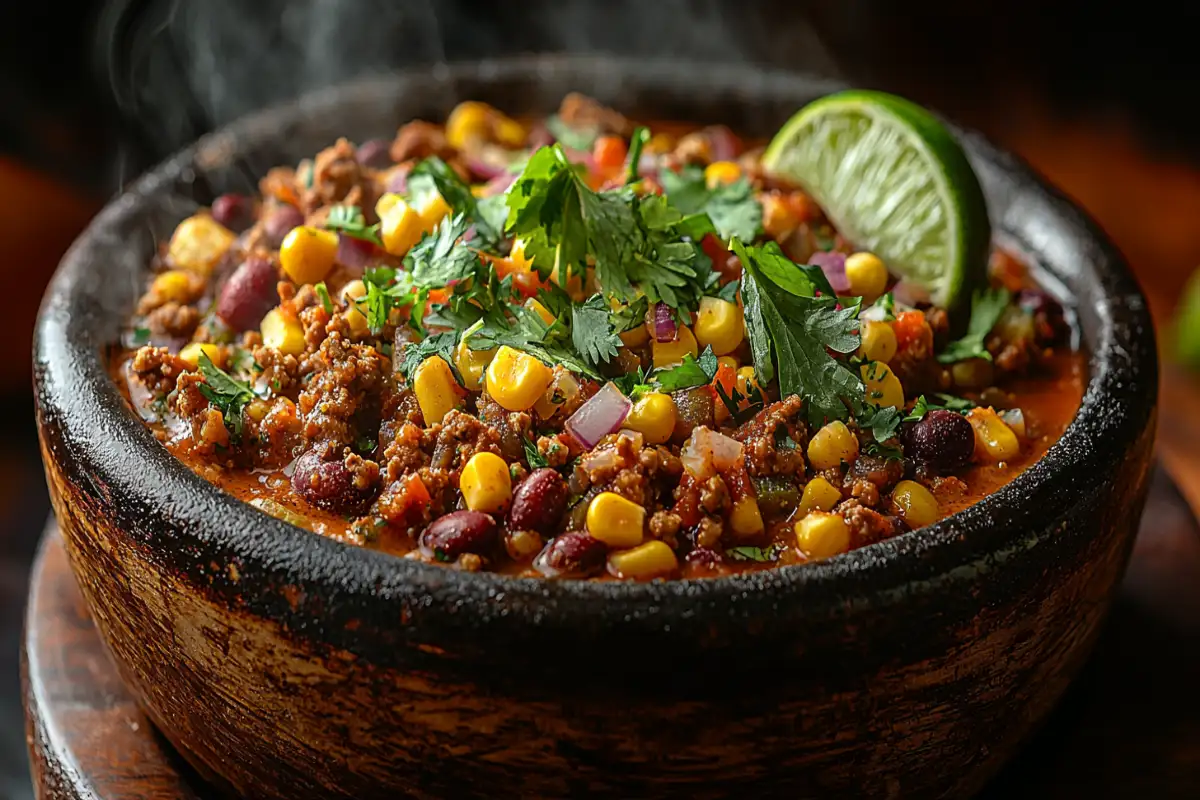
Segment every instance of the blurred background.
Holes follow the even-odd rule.
[[[1192,270],[1200,261],[1200,119],[1191,95],[1200,71],[1193,39],[1198,10],[1146,0],[1135,8],[1070,0],[889,3],[878,0],[770,0],[542,1],[382,0],[61,0],[51,3],[7,3],[0,39],[0,276],[10,303],[0,318],[0,583],[0,799],[30,796],[18,697],[17,652],[29,561],[48,508],[32,421],[29,345],[40,296],[62,252],[95,211],[125,182],[204,132],[253,109],[359,75],[405,66],[536,51],[581,51],[737,62],[816,72],[904,94],[988,135],[1023,157],[1092,213],[1128,256],[1149,296],[1169,350],[1171,320]],[[1194,505],[1200,502],[1198,451],[1179,440],[1164,454]],[[1164,419],[1191,426],[1189,383],[1168,381]]]

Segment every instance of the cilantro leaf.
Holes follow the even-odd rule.
[[[499,229],[493,225],[494,217],[480,212],[479,202],[472,193],[469,185],[442,159],[432,156],[416,164],[409,174],[407,183],[409,195],[418,206],[436,191],[454,211],[464,216],[472,222],[479,237],[489,247],[496,248],[503,238]]]
[[[459,241],[470,226],[465,214],[459,213],[442,219],[432,234],[426,234],[409,252],[404,261],[411,274],[412,283],[418,286],[441,288],[474,275],[480,263],[479,254]]]
[[[867,405],[857,409],[855,414],[859,427],[870,432],[873,438],[865,447],[867,453],[893,460],[899,460],[904,457],[900,448],[886,443],[898,435],[901,421],[901,409],[893,406],[883,407]]]
[[[522,437],[522,441],[524,452],[528,466],[533,470],[550,466],[548,462],[541,454],[538,450],[536,444],[531,439]]]
[[[334,310],[333,304],[325,282],[321,281],[313,287],[326,313],[332,315]]]
[[[235,440],[240,438],[244,424],[243,412],[246,405],[257,396],[250,386],[235,379],[214,364],[206,352],[201,351],[198,363],[198,369],[205,382],[198,386],[199,391],[213,406],[222,412],[225,425]]]
[[[324,224],[325,229],[336,231],[347,236],[367,241],[379,246],[383,246],[379,233],[379,224],[367,225],[362,212],[358,206],[350,205],[336,205],[331,207]]]
[[[931,402],[925,395],[919,396],[912,410],[904,417],[904,421],[909,422],[921,421],[928,412],[935,410],[950,410],[960,413],[964,413],[976,407],[976,403],[968,399],[942,393],[933,393],[936,400]]]
[[[569,149],[580,151],[590,151],[600,133],[599,128],[585,127],[576,128],[568,125],[556,114],[546,118],[545,123],[548,132],[559,142]]]
[[[864,320],[884,322],[894,321],[896,319],[895,312],[895,302],[893,292],[887,292],[866,308],[865,308],[860,316]]]
[[[660,181],[671,204],[686,214],[703,213],[708,215],[721,238],[726,240],[733,237],[749,242],[757,238],[762,231],[762,207],[755,196],[750,182],[744,177],[730,183],[709,188],[706,184],[703,168],[696,165],[686,165],[677,172],[670,169],[663,169],[660,174]]]
[[[860,343],[857,316],[860,303],[842,297],[843,308],[838,308],[839,299],[832,296],[812,297],[815,287],[809,274],[790,261],[773,241],[759,247],[747,247],[735,238],[730,245],[743,264],[742,293],[748,334],[757,374],[763,384],[777,376],[782,396],[799,395],[806,400],[810,420],[817,424],[825,419],[847,419],[848,403],[855,403],[863,392],[862,380],[846,364],[832,357],[828,351],[846,354],[855,351]]]
[[[611,319],[613,315],[608,303],[601,294],[595,294],[582,303],[573,304],[571,311],[571,335],[574,348],[589,363],[595,366],[608,362],[617,355],[622,342],[614,327]]]
[[[718,367],[718,361],[710,346],[705,348],[698,358],[688,353],[680,364],[656,370],[648,378],[657,385],[661,391],[668,393],[711,383],[715,377]]]
[[[459,331],[446,331],[441,333],[431,335],[417,342],[409,343],[404,346],[398,362],[398,369],[407,379],[412,380],[413,375],[422,362],[430,357],[440,357],[448,364],[456,381],[462,386],[463,380],[455,363],[454,354],[459,338]]]
[[[718,288],[714,296],[727,302],[732,303],[737,303],[737,296],[740,286],[740,281],[735,279]]]
[[[974,358],[993,359],[986,347],[986,338],[1008,307],[1011,297],[1010,291],[1002,288],[991,288],[976,291],[973,295],[971,314],[967,332],[963,337],[948,344],[942,353],[938,354],[937,359],[940,363],[951,363]]]
[[[751,546],[739,546],[725,549],[725,555],[734,561],[748,561],[762,563],[768,563],[777,561],[783,549],[779,543],[766,548]]]

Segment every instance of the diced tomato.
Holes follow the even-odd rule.
[[[431,500],[431,496],[423,481],[417,473],[410,473],[405,479],[406,500],[409,507],[420,507],[428,504]]]
[[[718,237],[712,234],[706,234],[701,241],[701,247],[703,251],[713,261],[713,269],[719,273],[721,285],[740,278],[742,274],[742,267],[739,259],[728,250]]]
[[[603,171],[615,171],[623,168],[627,154],[627,144],[623,138],[616,136],[607,135],[596,138],[593,148],[593,160],[597,169]]]
[[[918,310],[900,312],[893,324],[894,331],[896,335],[898,350],[905,351],[911,343],[924,337],[930,329],[925,319],[924,313]]]
[[[736,371],[728,364],[722,364],[718,368],[712,382],[713,386],[719,386],[724,392],[727,397],[732,397],[732,393],[736,385]]]
[[[699,486],[691,476],[685,473],[680,483],[676,495],[677,501],[672,509],[679,517],[684,528],[691,528],[699,524],[701,517],[699,505],[701,492]]]

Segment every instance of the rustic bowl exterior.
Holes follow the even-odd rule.
[[[192,207],[277,163],[298,160],[344,134],[358,140],[387,133],[409,117],[440,118],[459,98],[480,98],[517,111],[550,111],[562,94],[575,88],[642,115],[726,122],[765,135],[803,103],[831,87],[810,79],[737,70],[579,58],[530,58],[373,80],[257,116],[205,140],[147,175],[105,209],[66,257],[44,302],[35,351],[38,422],[49,486],[76,577],[124,679],[169,740],[218,787],[249,798],[554,797],[596,792],[616,796],[960,796],[976,790],[1044,716],[1086,657],[1127,559],[1144,500],[1156,417],[1157,365],[1151,319],[1122,259],[1086,217],[1016,161],[971,134],[963,137],[988,196],[998,238],[1028,255],[1075,298],[1092,377],[1078,418],[1047,456],[997,495],[935,526],[814,565],[717,580],[640,584],[537,581],[457,572],[350,547],[294,528],[222,493],[175,461],[126,407],[106,373],[107,350],[136,299],[152,248]]]

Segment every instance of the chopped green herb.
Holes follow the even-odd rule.
[[[724,285],[719,287],[714,296],[727,302],[736,303],[737,299],[737,295],[740,288],[740,281],[736,279]]]
[[[567,148],[578,151],[587,151],[591,150],[600,133],[598,129],[592,128],[575,128],[568,125],[557,115],[552,115],[546,118],[545,124],[548,131],[557,141]]]
[[[527,463],[530,469],[537,469],[549,466],[548,461],[542,456],[538,450],[535,442],[528,438],[522,438],[523,448]]]
[[[336,231],[344,235],[370,242],[382,248],[382,241],[379,235],[379,224],[367,225],[362,212],[358,206],[350,205],[336,205],[331,207],[324,225],[326,229]]]
[[[462,386],[463,380],[455,363],[454,352],[459,340],[459,331],[446,331],[441,333],[431,335],[420,341],[406,344],[403,348],[399,365],[399,370],[407,379],[411,380],[416,370],[424,360],[430,357],[440,357],[446,362],[457,382]]]
[[[639,180],[639,164],[643,148],[650,138],[650,132],[648,128],[639,125],[632,133],[627,162],[626,179],[627,184],[633,183]]]
[[[355,442],[355,450],[361,454],[370,454],[375,450],[377,443],[375,440],[368,436],[361,436]]]
[[[706,347],[698,358],[686,353],[682,362],[677,365],[656,370],[649,376],[649,380],[659,387],[661,391],[668,393],[711,383],[715,376],[719,365],[717,358],[710,347]]]
[[[481,264],[478,253],[459,240],[466,232],[470,223],[464,214],[458,213],[443,219],[432,234],[426,234],[409,252],[404,261],[411,274],[412,283],[422,287],[441,288],[474,276]]]
[[[888,292],[877,299],[874,303],[863,310],[861,317],[866,320],[885,322],[895,321],[895,302],[893,293]]]
[[[976,407],[976,403],[968,399],[942,393],[934,393],[935,401],[930,401],[926,395],[919,396],[913,408],[903,419],[907,422],[915,422],[921,420],[929,412],[935,410],[948,410],[963,413]]]
[[[326,285],[324,280],[314,286],[315,291],[326,313],[332,315],[334,311],[334,306]]]
[[[748,546],[739,546],[725,549],[725,555],[734,561],[749,561],[761,563],[768,563],[777,561],[783,549],[782,545],[777,543],[767,548]]]
[[[843,362],[830,355],[829,350],[841,354],[853,353],[859,347],[858,320],[859,303],[857,298],[838,298],[830,295],[814,296],[817,287],[811,272],[801,268],[785,256],[776,243],[770,242],[760,247],[747,247],[735,238],[730,245],[743,264],[742,292],[747,330],[757,375],[762,385],[777,377],[782,396],[799,395],[805,399],[810,421],[818,425],[826,419],[847,419],[849,408],[863,393],[862,380]]]
[[[663,169],[660,174],[660,181],[671,204],[685,214],[703,213],[709,216],[720,237],[724,240],[734,237],[746,242],[752,242],[762,233],[762,206],[755,196],[750,183],[744,176],[731,183],[719,185],[710,189],[706,184],[703,168],[695,165],[686,165],[677,172],[670,169]]]
[[[454,211],[466,217],[474,225],[477,236],[490,248],[497,248],[502,238],[501,231],[493,225],[493,221],[488,215],[481,213],[479,200],[472,194],[470,186],[441,158],[429,157],[415,165],[408,176],[408,192],[418,206],[436,191]]]
[[[901,420],[901,410],[893,406],[884,407],[872,406],[865,406],[856,413],[856,419],[860,428],[870,432],[877,443],[882,443],[895,437],[898,433]]]
[[[573,304],[571,312],[571,338],[575,349],[590,365],[597,366],[608,362],[617,355],[622,342],[614,327],[612,319],[613,314],[608,303],[601,294],[595,294],[582,303]]]
[[[249,385],[237,380],[213,364],[207,353],[200,351],[198,369],[205,382],[198,387],[202,395],[216,408],[222,412],[224,422],[234,440],[240,439],[244,423],[243,411],[246,405],[257,397]]]
[[[992,360],[992,356],[986,348],[986,338],[1009,305],[1011,294],[1008,290],[1001,288],[991,288],[976,291],[972,297],[972,310],[967,332],[963,337],[948,344],[944,351],[936,356],[940,363],[949,363],[976,358]]]
[[[143,326],[135,326],[128,337],[129,347],[139,347],[143,346],[149,342],[151,333],[149,327]]]

